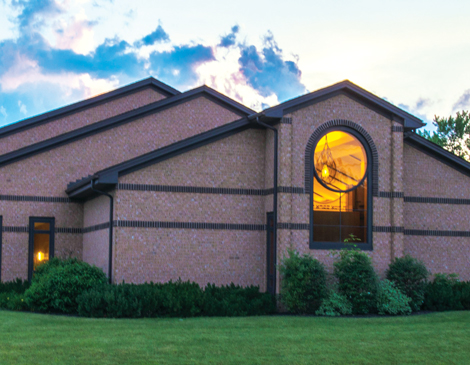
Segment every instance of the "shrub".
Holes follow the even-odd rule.
[[[346,297],[340,294],[335,291],[330,291],[328,296],[322,303],[319,309],[315,313],[316,315],[323,316],[333,316],[348,315],[352,314],[352,304],[348,301]]]
[[[27,280],[23,280],[19,278],[16,279],[16,280],[8,282],[0,282],[0,293],[10,293],[12,292],[20,294],[24,293],[30,286],[30,282]]]
[[[25,300],[24,294],[23,293],[19,293],[12,291],[13,292],[5,293],[0,293],[0,309],[4,309],[16,311],[24,311],[28,309],[28,306]]]
[[[281,286],[281,301],[290,312],[301,313],[314,313],[319,307],[323,299],[327,296],[326,283],[326,271],[322,263],[308,255],[300,256],[298,252],[292,250],[288,250],[288,257],[284,257],[280,266],[280,273],[282,277]]]
[[[428,283],[426,287],[424,304],[423,308],[427,310],[439,311],[456,310],[470,309],[470,282],[460,282],[457,274],[436,274],[434,280]]]
[[[218,287],[213,284],[208,284],[204,291],[204,296],[203,315],[208,316],[247,316],[271,314],[276,312],[276,306],[274,298],[270,293],[261,293],[258,286],[241,287],[233,284],[230,285]]]
[[[353,309],[353,313],[358,314],[366,314],[375,310],[375,301],[377,286],[377,278],[373,268],[371,259],[367,254],[357,249],[343,249],[338,254],[337,260],[334,264],[334,274],[338,281],[338,287],[339,293],[343,295],[351,302]]]
[[[377,294],[377,310],[380,315],[409,315],[412,311],[410,305],[411,299],[400,291],[392,281],[385,279],[379,283]]]
[[[387,279],[395,283],[396,287],[403,293],[411,299],[410,306],[413,311],[419,311],[424,301],[424,297],[426,286],[426,281],[429,273],[423,262],[411,257],[408,255],[403,257],[395,259],[390,265],[386,273]]]
[[[27,304],[35,311],[47,312],[70,313],[77,313],[77,306],[76,297],[86,290],[98,285],[106,283],[107,279],[102,270],[85,262],[73,258],[62,260],[64,259],[54,258],[47,262],[38,266],[32,280],[31,286],[25,293]]]

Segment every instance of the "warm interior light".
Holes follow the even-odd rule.
[[[326,164],[325,165],[324,164],[321,172],[323,181],[324,180],[326,180],[329,176],[330,175],[329,170]]]
[[[42,261],[44,258],[44,254],[42,252],[38,252],[37,258],[38,256],[38,261]]]

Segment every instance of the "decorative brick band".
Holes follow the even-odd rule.
[[[224,188],[181,186],[161,185],[135,184],[121,183],[117,185],[118,189],[122,190],[145,191],[165,192],[184,193],[216,194],[244,195],[248,195],[263,196],[267,195],[267,189],[250,189],[228,188]]]
[[[56,227],[55,229],[55,233],[59,233],[74,234],[81,234],[83,233],[83,229],[81,228],[74,228],[60,227]]]
[[[292,117],[282,117],[281,121],[279,122],[282,124],[292,124]]]
[[[10,226],[2,226],[2,231],[5,232],[23,233],[27,233],[29,231],[28,228],[29,227]]]
[[[109,222],[105,222],[107,223],[102,223],[100,224],[87,227],[83,228],[82,231],[83,234],[93,232],[100,230],[107,229],[109,228]],[[116,226],[116,221],[114,221],[112,226]]]
[[[145,228],[159,228],[182,229],[198,229],[221,230],[239,230],[258,231],[262,231],[266,230],[266,224],[243,224],[221,223],[178,222],[152,221],[126,221],[120,220],[115,222],[115,226],[120,227]]]
[[[307,223],[278,223],[278,229],[295,230],[309,230],[309,224]]]
[[[389,192],[381,191],[380,193],[379,191],[378,197],[385,198],[404,198],[404,192]]]
[[[373,232],[392,233],[402,233],[405,231],[403,226],[373,226],[372,229]]]
[[[9,201],[16,201],[37,202],[60,203],[75,203],[70,198],[62,197],[58,197],[38,196],[16,195],[0,195],[0,200]]]
[[[470,237],[470,231],[463,231],[431,230],[423,230],[405,229],[404,233],[405,235],[420,236],[429,236],[450,237]]]
[[[462,199],[446,198],[424,197],[412,197],[408,196],[404,198],[404,202],[415,203],[422,203],[443,204],[465,205],[470,205],[470,199]]]
[[[391,132],[404,132],[404,127],[402,126],[392,126],[391,130],[393,131]]]
[[[29,231],[29,227],[27,226],[3,226],[2,229],[3,232],[26,233],[30,232]],[[82,234],[83,230],[82,228],[57,227],[55,227],[55,233],[77,234]]]
[[[372,170],[372,196],[378,196],[378,176],[379,164],[378,151],[372,138],[363,127],[349,120],[336,119],[327,122],[319,126],[312,134],[308,140],[304,155],[305,173],[304,177],[305,181],[305,191],[309,191],[311,187],[311,179],[312,173],[310,164],[311,160],[311,155],[315,146],[314,145],[322,134],[329,129],[334,129],[334,127],[348,127],[355,130],[363,136],[367,142],[370,148],[372,156],[372,162],[371,166]]]

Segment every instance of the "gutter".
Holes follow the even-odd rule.
[[[110,285],[112,282],[112,254],[113,232],[113,211],[114,201],[113,196],[105,192],[98,190],[95,187],[95,182],[97,178],[96,175],[91,181],[91,189],[95,192],[101,195],[107,196],[110,200],[109,224],[109,253],[108,274]]]

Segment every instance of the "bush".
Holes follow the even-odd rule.
[[[203,315],[208,316],[248,316],[272,314],[276,312],[276,304],[273,296],[268,293],[261,293],[258,286],[250,286],[245,288],[232,284],[230,285],[218,287],[213,284],[208,284],[204,291],[204,298]]]
[[[389,268],[386,272],[387,279],[395,283],[396,287],[403,293],[411,299],[410,306],[413,311],[419,311],[424,302],[424,296],[426,288],[426,281],[429,273],[424,263],[408,255],[400,258],[396,258],[390,265]]]
[[[102,270],[89,264],[74,258],[66,259],[53,258],[47,262],[38,266],[32,280],[31,286],[25,293],[26,301],[32,310],[43,312],[76,313],[78,307],[76,299],[81,293],[97,285],[106,283],[107,279]]]
[[[346,297],[334,291],[330,291],[328,296],[322,303],[319,309],[315,313],[316,315],[323,316],[333,316],[348,315],[352,314],[352,304],[348,301]]]
[[[437,311],[458,310],[470,309],[470,282],[460,282],[457,274],[436,274],[434,280],[428,283],[426,287],[424,304],[423,308],[427,310]]]
[[[162,284],[147,283],[138,285],[133,284],[103,285],[92,288],[83,293],[77,298],[78,306],[78,315],[86,317],[105,317],[118,318],[153,317],[192,317],[201,315],[212,316],[240,316],[268,314],[275,312],[275,304],[271,295],[266,293],[260,293],[258,287],[252,286],[245,288],[233,285],[218,287],[214,285],[208,285],[204,292],[197,283],[179,281]]]
[[[338,259],[334,264],[334,274],[338,281],[338,287],[339,293],[343,295],[351,302],[353,309],[353,313],[358,314],[366,314],[372,312],[376,309],[375,304],[377,285],[377,278],[373,268],[371,259],[367,254],[357,249],[352,249],[348,250],[344,249],[338,253]]]
[[[377,294],[377,310],[380,315],[409,315],[412,311],[410,305],[411,299],[400,291],[392,281],[385,279],[379,283]]]
[[[23,311],[28,310],[28,306],[25,300],[25,298],[23,293],[19,293],[12,291],[13,292],[5,293],[0,293],[0,309],[5,309],[15,311]]]
[[[30,282],[27,280],[23,280],[19,278],[16,279],[16,280],[8,282],[0,282],[0,293],[14,293],[23,294],[30,286]]]
[[[322,263],[308,255],[300,256],[298,252],[292,250],[288,250],[288,257],[284,257],[280,266],[280,273],[282,277],[281,286],[281,301],[290,312],[299,313],[314,313],[319,307],[323,299],[327,296],[326,283],[326,271]]]

